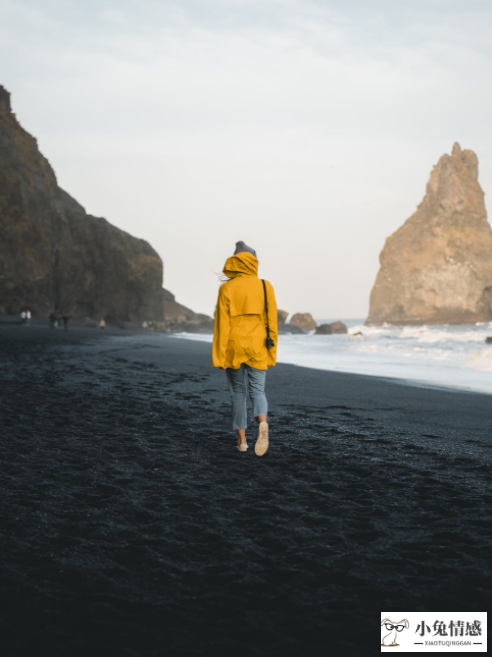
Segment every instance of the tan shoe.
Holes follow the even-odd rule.
[[[268,425],[266,421],[261,421],[259,425],[258,437],[255,446],[255,452],[257,456],[263,456],[268,448]]]
[[[244,443],[237,445],[238,450],[242,452],[246,452],[248,448],[248,445]]]

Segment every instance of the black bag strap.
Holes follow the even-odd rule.
[[[266,320],[266,325],[267,337],[269,340],[270,336],[269,324],[268,311],[268,306],[266,289],[265,280],[261,278],[262,282],[264,291],[265,306]]]

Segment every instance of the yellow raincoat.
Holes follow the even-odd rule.
[[[228,258],[222,272],[233,279],[220,285],[216,308],[212,355],[212,367],[224,367],[238,369],[243,362],[258,370],[265,370],[276,364],[278,333],[277,306],[273,287],[269,281],[265,280],[267,294],[270,335],[275,344],[272,348],[266,349],[266,321],[263,284],[257,274],[258,268],[258,259],[246,250]]]

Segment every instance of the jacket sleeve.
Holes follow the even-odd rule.
[[[268,316],[270,332],[270,336],[274,342],[274,347],[268,348],[268,365],[273,367],[276,363],[277,357],[278,333],[278,312],[274,289],[272,285],[266,280],[268,308]]]
[[[230,301],[226,293],[224,284],[220,287],[217,301],[215,315],[212,356],[212,367],[226,367],[226,352],[229,336],[231,323],[230,312]]]

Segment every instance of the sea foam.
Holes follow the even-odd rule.
[[[440,386],[487,393],[492,393],[492,345],[485,345],[485,339],[492,334],[492,322],[473,325],[405,326],[365,326],[362,320],[345,320],[349,330],[348,334],[337,335],[295,334],[282,334],[279,338],[277,361],[319,369],[348,372],[401,379],[420,385]],[[173,336],[211,342],[213,336],[181,333]],[[331,320],[317,320],[318,325]]]

